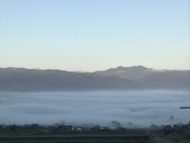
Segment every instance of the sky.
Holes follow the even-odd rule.
[[[189,29],[190,22],[189,18],[190,14],[190,0],[29,0],[0,0],[0,67],[19,67],[43,69],[62,69],[72,71],[93,71],[106,69],[112,67],[141,65],[157,69],[190,69],[190,27]]]

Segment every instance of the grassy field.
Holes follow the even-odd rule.
[[[170,140],[177,143],[190,143],[190,134],[189,129],[190,125],[185,125],[165,126],[154,129],[149,128],[143,129],[128,129],[120,127],[116,129],[111,129],[106,127],[102,128],[98,126],[94,126],[90,128],[80,127],[75,127],[62,125],[56,126],[42,126],[33,124],[35,125],[26,125],[22,126],[16,125],[10,125],[6,126],[4,125],[0,125],[0,143],[156,143],[158,137],[163,140]]]
[[[146,135],[145,131],[143,130],[136,129],[124,130],[109,130],[105,131],[90,129],[91,130],[75,131],[66,131],[62,130],[51,133],[51,131],[45,132],[44,128],[43,131],[41,128],[40,132],[36,132],[31,130],[27,131],[24,132],[22,128],[22,132],[20,129],[15,130],[11,130],[7,129],[3,131],[5,132],[1,132],[0,137],[0,143],[152,143],[150,136]]]
[[[115,134],[99,134],[89,135],[83,134],[79,134],[77,135],[71,135],[53,136],[30,136],[26,137],[26,136],[19,137],[13,136],[15,137],[0,137],[0,142],[3,143],[150,143],[151,141],[149,137],[144,135],[140,136],[141,135],[133,135]]]

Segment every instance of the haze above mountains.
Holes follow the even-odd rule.
[[[126,67],[118,66],[120,67],[113,68],[103,71],[98,71],[90,73],[72,72],[60,70],[40,70],[36,69],[14,68],[0,68],[0,91],[54,91],[75,90],[138,90],[145,89],[152,90],[156,89],[157,90],[161,89],[172,90],[187,90],[190,85],[190,70],[157,70],[141,66]]]

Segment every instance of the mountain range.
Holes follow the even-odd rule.
[[[92,73],[86,72],[72,72],[61,70],[42,70],[36,69],[14,68],[0,68],[0,91],[54,91],[75,90],[139,90],[143,89],[154,90],[154,89],[158,90],[162,89],[171,90],[188,90],[190,85],[190,70],[157,70],[149,68],[143,66],[139,66],[125,67],[120,66],[115,68],[111,68],[107,70],[102,71],[90,72]]]

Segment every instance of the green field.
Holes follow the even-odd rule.
[[[25,125],[21,126],[17,125],[0,125],[0,143],[156,143],[157,139],[162,140],[168,140],[172,142],[181,143],[190,143],[190,129],[189,131],[190,124],[184,125],[165,126],[153,129],[149,128],[143,129],[128,129],[120,127],[116,129],[112,129],[107,127],[94,126],[89,128],[81,127],[76,127],[63,125],[53,126],[42,126],[35,124],[31,125]]]
[[[144,135],[140,136],[141,135],[133,135],[115,134],[95,134],[91,135],[85,134],[79,134],[77,135],[71,135],[53,136],[33,136],[11,137],[1,137],[0,140],[1,143],[149,143],[151,142],[149,137]]]
[[[73,131],[71,127],[62,126],[54,127],[50,126],[52,127],[36,126],[33,125],[29,126],[6,126],[1,128],[0,131],[0,143],[151,143],[151,138],[147,135],[145,131],[141,129],[122,129],[122,128],[115,130],[110,130],[107,128],[101,129],[98,127],[88,128],[84,128],[83,127],[81,131],[74,130]]]

